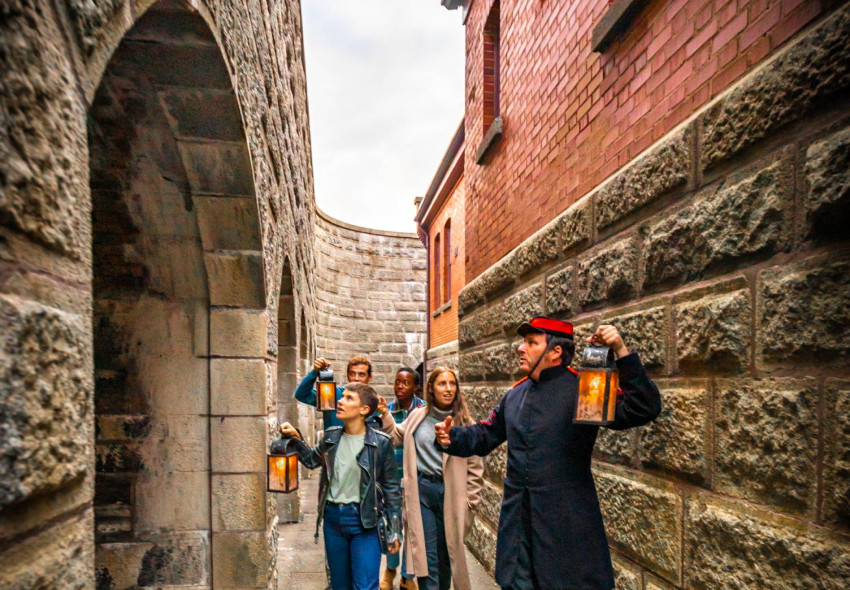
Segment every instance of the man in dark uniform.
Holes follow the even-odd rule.
[[[572,324],[551,318],[536,317],[520,326],[518,332],[524,339],[518,349],[520,368],[527,376],[507,392],[485,420],[467,427],[452,427],[451,418],[437,424],[435,445],[447,454],[465,457],[473,455],[484,456],[508,440],[507,470],[497,538],[496,580],[505,590],[609,590],[614,588],[613,570],[597,496],[591,472],[591,456],[598,430],[597,426],[572,424],[579,387],[576,372],[569,368],[575,349]],[[607,427],[618,430],[644,425],[658,416],[661,406],[659,390],[649,378],[636,353],[630,353],[616,327],[601,324],[589,341],[610,346],[617,358],[621,389],[617,401],[615,422]]]

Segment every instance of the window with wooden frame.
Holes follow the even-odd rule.
[[[433,297],[433,305],[435,309],[439,307],[442,301],[441,294],[441,236],[438,232],[434,240],[433,259],[433,284],[434,288]]]
[[[451,269],[452,261],[451,238],[451,221],[449,218],[445,223],[443,233],[444,252],[443,255],[443,303],[448,303],[451,299]]]

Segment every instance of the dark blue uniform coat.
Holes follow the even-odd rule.
[[[536,575],[537,587],[548,589],[609,590],[614,587],[612,566],[601,514],[591,471],[591,455],[599,427],[572,424],[578,392],[578,377],[566,368],[560,366],[544,369],[537,382],[526,378],[507,392],[485,420],[471,426],[451,428],[451,446],[444,449],[435,442],[445,453],[458,456],[486,455],[506,440],[508,444],[507,468],[498,531],[495,578],[502,587],[527,586],[519,582],[530,574],[517,557],[521,547],[530,547],[531,568]],[[635,352],[617,360],[622,394],[618,399],[615,422],[609,428],[620,430],[648,423],[659,414],[661,407],[659,390],[647,375]]]

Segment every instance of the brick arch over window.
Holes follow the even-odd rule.
[[[266,587],[269,577],[267,539],[273,509],[266,499],[264,475],[271,399],[266,397],[275,367],[268,361],[266,298],[261,234],[252,169],[237,98],[207,14],[170,0],[154,4],[124,36],[106,67],[88,113],[91,182],[96,421],[95,564],[99,585],[119,587],[157,585],[231,587]],[[175,565],[170,566],[157,555],[171,555]]]

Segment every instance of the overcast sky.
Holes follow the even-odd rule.
[[[415,232],[413,197],[423,196],[464,113],[464,33],[460,10],[448,11],[436,0],[303,0],[302,5],[305,53],[316,197],[319,209],[342,221],[371,228]]]

